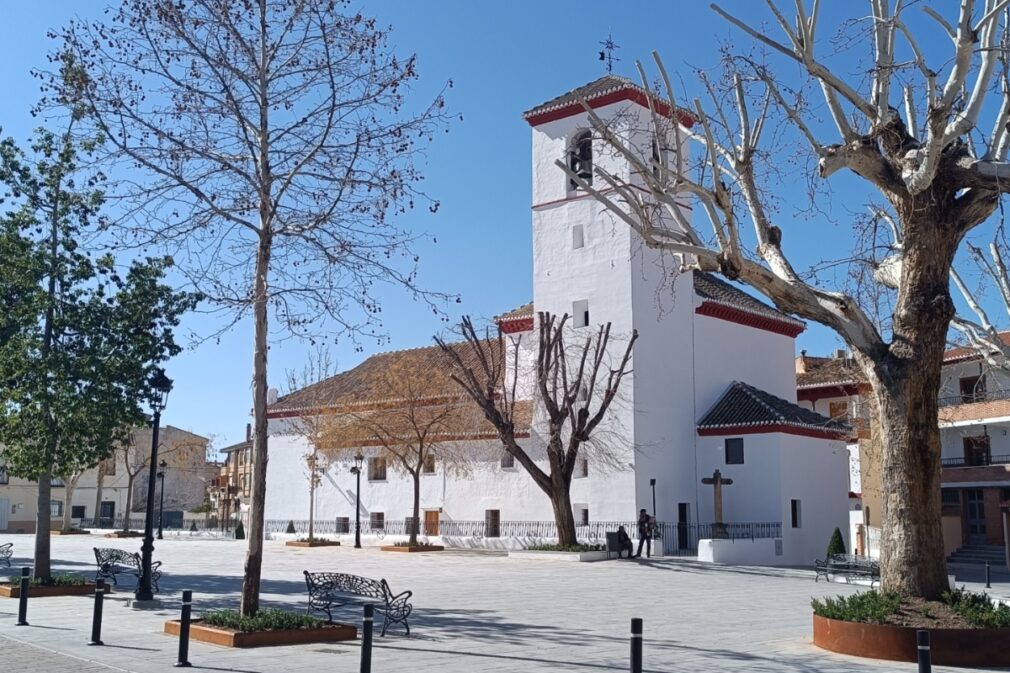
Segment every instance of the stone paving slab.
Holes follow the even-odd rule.
[[[410,639],[395,625],[385,639],[376,637],[373,672],[468,673],[473,671],[539,673],[627,671],[629,618],[642,617],[645,623],[644,668],[652,672],[725,671],[819,673],[865,673],[914,671],[914,664],[873,661],[831,654],[811,646],[810,597],[851,593],[860,587],[813,582],[813,570],[714,566],[677,558],[576,564],[509,559],[501,555],[472,553],[392,554],[369,548],[332,547],[311,549],[287,548],[281,542],[267,541],[264,559],[262,605],[305,609],[303,570],[327,570],[386,578],[394,592],[413,590]],[[8,639],[3,656],[17,650],[19,659],[0,660],[0,670],[20,673],[111,670],[145,673],[169,670],[176,659],[177,640],[160,632],[165,619],[178,617],[180,590],[193,588],[195,610],[237,606],[245,550],[244,541],[182,538],[159,540],[154,557],[164,562],[162,608],[142,611],[130,607],[133,583],[106,599],[102,648],[87,647],[93,599],[86,597],[33,599],[29,605],[29,627],[15,627],[17,601],[0,598],[0,638]],[[309,671],[357,672],[360,650],[358,642],[235,650],[192,642],[190,656],[194,669],[262,673]],[[52,539],[56,570],[93,574],[95,545],[137,550],[141,541],[70,537]],[[32,536],[0,535],[0,544],[14,541],[14,572],[32,550]],[[1010,596],[1010,576],[995,574],[994,592]],[[360,608],[349,608],[334,616],[341,621],[360,623]]]

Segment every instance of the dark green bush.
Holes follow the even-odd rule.
[[[404,547],[412,546],[417,547],[430,547],[437,546],[429,541],[417,541],[415,544],[411,545],[408,540],[404,540],[391,543],[393,544],[389,546]]]
[[[216,610],[202,614],[203,623],[210,625],[238,630],[244,632],[270,630],[289,630],[305,628],[317,628],[326,624],[323,620],[305,615],[278,609],[262,609],[253,617],[242,617],[238,611],[232,610]]]
[[[839,596],[835,598],[813,599],[811,605],[815,615],[836,620],[867,623],[885,623],[888,616],[895,614],[899,611],[901,604],[901,597],[895,593],[884,593],[872,590],[847,596]]]
[[[594,545],[580,544],[563,546],[555,543],[556,544],[536,544],[526,547],[526,550],[533,551],[548,551],[571,552],[578,552],[601,551],[605,548],[601,545]]]
[[[840,528],[836,527],[830,539],[827,549],[827,559],[834,555],[846,554],[846,549]]]
[[[296,534],[296,529],[294,524],[293,521],[289,520],[286,531],[287,534]]]
[[[67,574],[55,574],[47,578],[31,577],[31,586],[82,586],[87,583],[87,579],[79,575]],[[21,578],[18,576],[9,576],[9,582],[14,585],[20,585]]]
[[[245,534],[243,522],[239,521],[236,527],[235,532],[235,539],[245,539]]]
[[[953,611],[965,618],[973,626],[983,628],[1001,628],[1010,627],[1010,606],[1003,604],[997,605],[992,602],[987,594],[967,591],[962,588],[951,592],[946,592],[943,597],[943,601],[953,609]]]

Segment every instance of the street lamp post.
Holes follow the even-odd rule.
[[[355,465],[351,468],[351,472],[356,475],[356,492],[355,543],[354,548],[361,549],[360,528],[360,494],[361,472],[364,459],[363,454],[359,453],[354,457]]]
[[[164,488],[165,468],[167,467],[167,463],[164,459],[159,462],[159,469],[157,476],[159,483],[159,493],[158,526],[157,540],[163,540],[163,515],[164,493]]]
[[[655,478],[650,478],[650,484],[652,491],[652,515],[658,519],[658,513],[656,509],[656,496],[655,492],[656,480]]]
[[[139,601],[153,601],[152,578],[151,567],[154,547],[153,522],[154,499],[156,483],[156,474],[154,469],[158,460],[158,441],[161,411],[164,409],[168,394],[172,386],[172,382],[159,367],[151,381],[151,390],[150,405],[153,412],[151,457],[150,456],[144,541],[142,547],[142,573],[135,592],[135,599]]]

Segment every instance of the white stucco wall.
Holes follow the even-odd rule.
[[[744,435],[718,436],[701,436],[697,438],[698,454],[698,504],[699,518],[702,523],[714,522],[714,486],[699,483],[701,478],[711,477],[717,468],[723,477],[733,479],[734,484],[722,487],[724,523],[766,523],[783,522],[780,498],[781,482],[781,433],[757,433]],[[730,436],[744,439],[744,464],[726,465],[725,460],[725,441]]]

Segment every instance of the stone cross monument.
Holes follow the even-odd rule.
[[[722,487],[734,484],[732,479],[722,477],[720,470],[716,469],[712,477],[702,479],[702,483],[706,485],[713,485],[714,489],[714,520],[712,534],[714,538],[723,539],[728,538],[728,532],[723,517]]]

